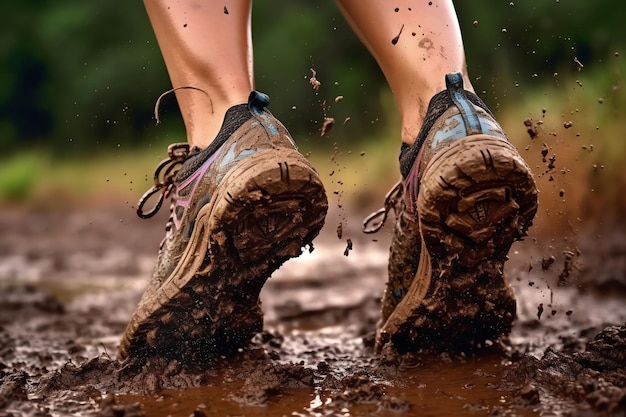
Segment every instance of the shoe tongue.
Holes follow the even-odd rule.
[[[212,155],[224,144],[229,137],[247,121],[252,117],[247,103],[233,106],[227,110],[221,128],[216,137],[206,149],[202,150],[196,147],[192,148],[188,157],[176,175],[175,182],[179,183],[191,175]]]

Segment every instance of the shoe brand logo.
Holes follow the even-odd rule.
[[[470,209],[467,213],[472,219],[475,223],[482,223],[486,221],[488,217],[488,211],[489,205],[488,201],[483,201],[481,202],[477,202],[472,209]]]
[[[256,217],[253,215],[248,216],[245,220],[240,222],[237,227],[237,233],[240,234],[246,233],[249,231],[257,230],[259,234],[266,238],[274,236],[277,232],[285,232],[286,229],[291,220],[284,212],[279,212],[277,213],[268,213],[266,217],[260,218]]]

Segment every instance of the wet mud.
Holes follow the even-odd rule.
[[[139,221],[129,207],[51,212],[31,209],[1,209],[0,220],[0,416],[46,416],[69,415],[112,416],[275,416],[392,416],[401,415],[444,416],[457,415],[526,416],[545,415],[624,416],[626,406],[626,224],[605,219],[605,224],[582,229],[573,237],[555,239],[532,234],[523,242],[514,243],[505,271],[516,295],[518,316],[508,340],[496,342],[477,353],[433,354],[421,353],[399,356],[391,352],[373,353],[374,334],[380,313],[380,299],[385,283],[390,230],[383,229],[374,239],[357,231],[358,221],[343,223],[342,240],[337,240],[337,213],[329,214],[328,224],[315,243],[315,250],[285,264],[267,283],[261,295],[265,316],[265,330],[254,338],[253,343],[231,358],[219,358],[201,369],[172,360],[116,360],[116,350],[122,334],[150,274],[165,220]],[[352,250],[345,257],[346,239],[352,241]]]

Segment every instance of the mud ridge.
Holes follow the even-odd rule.
[[[567,415],[608,415],[623,416],[626,412],[626,325],[607,327],[592,340],[585,345],[582,351],[557,350],[551,347],[546,350],[541,358],[526,354],[506,372],[502,384],[508,389],[516,391],[520,405],[531,407],[541,404],[548,409],[554,397],[575,403],[575,407],[578,411],[569,411]]]

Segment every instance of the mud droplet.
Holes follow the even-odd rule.
[[[538,320],[540,320],[544,310],[543,303],[541,303],[538,305],[537,312],[537,316]]]
[[[541,262],[542,264],[542,270],[547,270],[554,264],[556,260],[554,256],[550,256],[548,257],[544,257]]]
[[[562,285],[566,284],[571,274],[574,267],[574,262],[573,260],[576,255],[573,251],[564,251],[564,262],[563,269],[559,275],[558,280],[558,285]]]
[[[580,71],[584,66],[581,62],[576,56],[574,59],[574,62],[577,66],[578,71]]]
[[[351,239],[349,237],[346,241],[347,245],[345,250],[344,251],[344,256],[348,256],[350,251],[353,249],[353,244]]]
[[[566,123],[565,121],[563,125],[564,127],[564,128],[568,129],[572,127],[573,123],[570,121],[566,121]]]
[[[541,152],[542,157],[542,161],[545,163],[547,162],[546,157],[549,151],[549,148],[547,144],[543,142]]]
[[[556,156],[557,155],[552,155],[549,159],[549,163],[547,167],[548,170],[551,170],[555,168]]]
[[[229,13],[229,12],[226,6],[225,5],[223,10],[224,14],[228,15]]]
[[[533,122],[533,120],[534,119],[528,118],[523,121],[524,126],[527,128],[527,132],[531,140],[535,139],[538,135],[538,124]]]
[[[321,81],[320,83],[316,78],[316,72],[315,70],[311,68],[310,70],[311,70],[312,75],[309,81],[315,91],[318,91],[321,85]]]
[[[343,223],[339,223],[337,227],[337,236],[341,241],[343,234]]]
[[[559,196],[562,197],[564,196],[565,192],[564,188],[563,190],[562,188],[559,192]]]
[[[330,117],[325,117],[324,121],[322,125],[320,136],[322,137],[329,133],[333,126],[334,126],[335,120],[334,118]]]
[[[392,39],[391,42],[394,45],[396,45],[398,42],[401,34],[404,28],[404,24],[403,24],[397,36]]]

